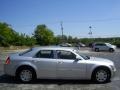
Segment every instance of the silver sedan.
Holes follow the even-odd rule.
[[[101,58],[85,56],[86,55],[81,55],[79,51],[73,48],[61,47],[34,47],[36,48],[32,48],[22,53],[19,53],[13,54],[8,57],[4,66],[5,74],[13,76],[15,76],[21,81],[25,83],[31,82],[32,81],[37,78],[42,79],[82,79],[93,80],[99,83],[102,83],[110,81],[111,78],[113,77],[116,70],[116,69],[113,62],[109,60]]]

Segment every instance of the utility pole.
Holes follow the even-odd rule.
[[[63,41],[64,37],[63,39],[63,22],[61,20],[60,26],[61,24],[61,28],[62,38],[62,44],[64,40]]]
[[[89,26],[89,33],[88,33],[92,39],[92,26]]]

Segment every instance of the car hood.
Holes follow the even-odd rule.
[[[107,63],[113,65],[114,64],[111,60],[103,58],[94,57],[90,57],[89,61],[90,59],[90,61],[94,61],[98,63]]]
[[[111,46],[114,48],[116,48],[116,46],[114,45]]]

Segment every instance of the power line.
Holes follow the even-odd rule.
[[[64,23],[85,23],[98,22],[107,22],[116,21],[120,21],[120,18],[105,18],[107,19],[103,19],[89,20],[79,20],[75,21],[77,20],[68,21],[64,21]],[[27,25],[15,25],[13,26],[20,27],[24,27],[35,26],[39,24],[58,24],[60,22],[58,21],[54,21],[56,22],[50,21],[46,22],[36,24],[32,24],[30,25],[31,24]]]

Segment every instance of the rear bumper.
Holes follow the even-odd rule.
[[[15,76],[15,68],[10,64],[8,65],[4,64],[4,73],[7,75],[11,76]]]

